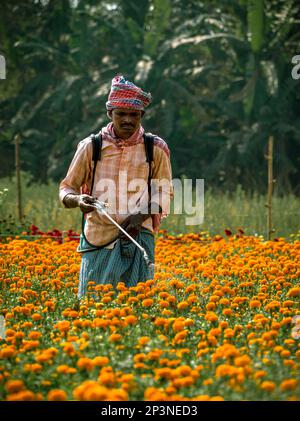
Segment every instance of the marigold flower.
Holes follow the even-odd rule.
[[[104,356],[97,356],[95,357],[94,357],[92,361],[95,366],[101,367],[106,365],[109,364],[109,358]]]
[[[298,384],[298,380],[294,379],[288,379],[281,382],[280,387],[282,391],[287,391],[294,390],[296,389]]]
[[[94,368],[94,364],[92,359],[85,357],[81,357],[83,358],[79,358],[78,362],[77,360],[77,365],[79,369],[84,370],[90,371]]]
[[[287,296],[289,297],[293,297],[300,296],[300,287],[296,287],[292,288],[288,291]]]
[[[50,401],[63,401],[67,400],[67,396],[66,392],[60,389],[54,389],[50,391],[49,391],[47,395],[47,400]]]
[[[269,381],[263,381],[261,385],[260,386],[261,389],[268,392],[273,392],[275,390],[276,386],[277,385],[273,382]]]
[[[147,298],[142,301],[142,306],[144,307],[148,307],[152,306],[154,302],[153,299],[149,298]]]
[[[24,389],[25,389],[24,382],[21,380],[9,380],[5,385],[5,387],[6,391],[10,394],[19,392]]]
[[[112,342],[117,342],[121,341],[122,337],[120,334],[114,333],[109,336],[109,340]]]

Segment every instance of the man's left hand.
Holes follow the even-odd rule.
[[[151,216],[151,215],[147,214],[143,214],[141,212],[134,214],[130,215],[125,219],[121,225],[122,228],[130,235],[134,238],[137,236],[142,227],[143,222]],[[120,230],[119,233],[119,237],[121,240],[125,240],[129,238]]]

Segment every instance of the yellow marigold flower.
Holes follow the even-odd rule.
[[[47,400],[50,401],[63,401],[67,400],[67,396],[66,392],[60,389],[54,389],[50,391],[49,392],[47,395]]]

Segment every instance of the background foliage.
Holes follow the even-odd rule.
[[[7,64],[7,79],[0,82],[0,177],[12,174],[14,167],[13,137],[20,132],[22,141],[22,169],[32,174],[35,181],[46,182],[50,179],[57,182],[64,176],[78,142],[107,123],[105,104],[112,76],[120,72],[153,93],[153,104],[145,116],[144,127],[166,139],[172,152],[173,177],[185,176],[196,178],[204,178],[207,186],[232,191],[239,185],[245,189],[264,193],[266,189],[267,167],[265,157],[268,137],[273,134],[275,143],[274,160],[277,193],[300,193],[299,173],[300,130],[299,109],[299,80],[291,79],[292,57],[298,53],[300,35],[298,2],[291,0],[242,0],[238,1],[196,0],[76,0],[19,0],[11,3],[1,0],[0,29],[0,53],[5,56]]]

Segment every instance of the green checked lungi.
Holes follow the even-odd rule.
[[[154,275],[154,271],[150,270],[144,258],[141,250],[130,240],[121,241],[118,239],[112,249],[104,248],[98,250],[83,252],[82,257],[79,279],[78,298],[80,299],[86,294],[88,281],[92,281],[98,284],[106,284],[110,283],[114,286],[117,286],[118,282],[124,282],[127,287],[134,286],[139,282],[144,282],[149,279],[153,279]],[[135,239],[145,250],[151,262],[154,262],[154,237],[153,233],[145,228],[142,228]],[[83,249],[89,249],[88,244],[83,240]]]

